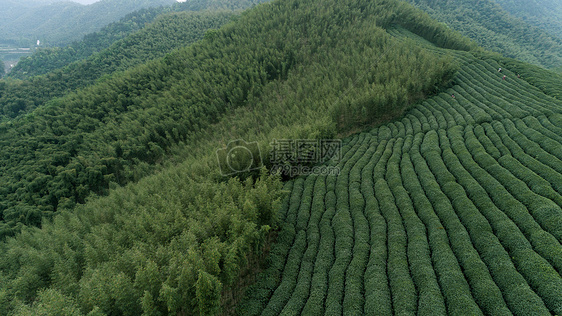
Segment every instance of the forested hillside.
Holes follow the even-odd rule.
[[[557,0],[493,0],[501,5],[504,10],[532,25],[536,26],[553,35],[562,38],[562,2]]]
[[[174,12],[211,10],[211,11],[224,10],[242,10],[250,7],[265,1],[266,0],[239,0],[235,1],[219,0],[194,0],[182,3],[176,3],[170,6],[141,9],[127,15],[118,22],[114,22],[102,28],[100,31],[85,35],[81,41],[76,41],[67,46],[61,47],[39,49],[36,53],[20,61],[12,70],[9,75],[12,78],[24,79],[37,75],[45,74],[56,69],[62,68],[73,62],[87,58],[93,54],[101,51],[107,48],[116,42],[138,31],[154,21],[154,19],[163,14]]]
[[[450,1],[440,0],[406,0],[428,13],[437,20],[445,23],[453,29],[472,39],[485,48],[525,62],[541,66],[548,69],[556,69],[562,67],[562,37],[556,37],[545,31],[507,13],[493,0],[454,0]]]
[[[83,203],[90,192],[104,194],[111,183],[123,184],[140,178],[151,165],[159,161],[172,145],[184,140],[187,135],[215,121],[227,110],[246,105],[259,96],[264,85],[271,80],[284,78],[298,56],[303,60],[310,58],[297,39],[282,46],[272,40],[282,35],[269,36],[258,31],[263,27],[252,25],[263,38],[258,42],[251,38],[249,31],[241,31],[245,40],[236,48],[236,53],[220,54],[237,43],[228,34],[214,40],[219,33],[210,34],[202,44],[170,54],[165,58],[117,75],[91,87],[53,101],[29,114],[0,125],[3,161],[2,168],[2,201],[0,207],[3,213],[2,234],[11,234],[20,223],[38,226],[44,214],[50,214],[62,206],[71,207],[76,203]],[[406,67],[419,59],[409,60],[391,71],[381,68],[381,74],[369,79],[382,84],[365,89],[366,96],[354,95],[352,99],[330,109],[337,118],[337,123],[343,127],[365,123],[383,113],[387,116],[399,114],[405,105],[431,91],[451,73],[451,67],[447,61],[434,61],[432,66],[424,59],[432,59],[416,49],[412,49],[412,54],[419,53],[423,67],[416,67],[417,74],[410,74]],[[396,20],[424,25],[419,31],[430,37],[442,37],[440,44],[455,47],[469,48],[471,44],[435,25],[424,16],[410,22],[402,16],[393,17],[388,9],[378,21],[389,24]],[[396,77],[394,82],[385,82],[385,71],[403,74]],[[375,99],[365,97],[374,94],[380,95]],[[405,82],[419,80],[409,85]]]
[[[65,67],[52,71],[45,75],[33,77],[27,80],[8,80],[0,83],[0,121],[8,121],[44,105],[53,98],[59,97],[70,92],[93,84],[102,77],[106,77],[116,71],[122,71],[135,66],[166,55],[175,49],[183,47],[202,39],[208,30],[218,28],[230,21],[233,12],[185,12],[164,14],[141,30],[123,39],[116,42],[108,48],[97,53],[84,60],[75,62]],[[56,58],[63,58],[63,56],[50,55]]]
[[[20,46],[29,47],[39,40],[45,45],[55,46],[64,45],[80,39],[85,35],[99,30],[104,26],[119,19],[132,12],[143,8],[164,5],[172,5],[175,0],[102,0],[90,5],[82,5],[72,2],[55,2],[51,4],[29,7],[20,5],[9,0],[0,0],[0,7],[9,12],[0,21],[0,43],[16,43]]]
[[[279,0],[248,11],[235,22],[207,35],[202,41],[163,58],[113,76],[89,88],[68,95],[0,127],[2,155],[2,234],[11,236],[0,247],[0,313],[28,314],[65,312],[76,314],[216,314],[224,305],[224,301],[242,295],[237,283],[243,270],[261,254],[277,221],[276,213],[282,194],[278,178],[254,173],[239,174],[244,181],[222,178],[214,152],[234,139],[256,140],[266,153],[271,139],[292,138],[321,139],[383,122],[401,115],[418,101],[437,92],[451,81],[457,67],[451,57],[438,56],[413,41],[403,41],[388,34],[386,29],[400,25],[443,48],[469,50],[475,45],[401,1],[350,0],[346,1]],[[133,183],[160,163],[160,172]],[[107,197],[88,197],[92,193],[110,193]],[[111,188],[130,182],[124,188]],[[29,227],[41,223],[41,228]]]

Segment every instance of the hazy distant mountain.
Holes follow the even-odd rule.
[[[444,23],[453,29],[474,40],[480,45],[487,49],[501,53],[506,56],[551,69],[559,69],[562,65],[562,37],[554,35],[554,32],[545,31],[544,27],[540,28],[510,12],[505,7],[520,12],[527,10],[529,16],[541,16],[541,21],[550,21],[554,24],[562,22],[545,18],[546,15],[531,12],[545,12],[537,3],[551,3],[552,7],[561,6],[561,0],[406,0],[429,13],[432,17]],[[503,6],[498,3],[504,2]]]
[[[129,13],[142,8],[173,4],[176,0],[103,0],[87,5],[77,3],[90,3],[95,0],[79,0],[75,2],[68,1],[38,0],[0,0],[0,44],[4,43],[27,46],[31,45],[39,39],[43,45],[63,45],[82,38],[86,34],[94,32],[106,25],[119,19]]]
[[[523,19],[530,24],[539,27],[548,32],[561,38],[562,38],[562,1],[558,0],[493,0],[501,5],[503,9],[516,16]]]

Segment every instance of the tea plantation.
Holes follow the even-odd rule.
[[[340,175],[299,177],[285,184],[289,194],[280,213],[283,225],[269,259],[269,266],[239,309],[239,315],[415,315],[541,315],[562,314],[562,101],[544,93],[517,74],[498,63],[499,57],[477,57],[467,52],[447,51],[459,61],[460,69],[450,89],[425,101],[407,112],[401,119],[345,139],[340,160],[331,162],[331,166],[340,168]],[[402,29],[391,29],[388,33],[399,38],[416,38]],[[434,53],[444,54],[446,50],[433,48]]]

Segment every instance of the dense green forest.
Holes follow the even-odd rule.
[[[491,0],[456,0],[452,1],[434,0],[406,0],[429,13],[433,18],[444,23],[453,29],[472,39],[485,48],[525,62],[541,66],[548,69],[559,69],[562,65],[562,37],[556,37],[545,31],[511,15],[502,9],[500,5]]]
[[[442,48],[468,50],[475,48],[473,43],[430,19],[427,15],[403,2],[354,0],[344,1],[278,0],[252,9],[218,31],[209,32],[202,41],[141,66],[115,74],[92,86],[68,95],[0,126],[0,144],[2,148],[2,234],[7,237],[0,247],[0,314],[66,313],[81,314],[213,314],[220,310],[225,296],[240,297],[237,281],[244,268],[263,252],[270,230],[277,226],[276,211],[283,195],[278,177],[255,173],[239,175],[244,181],[222,178],[214,152],[233,139],[257,140],[265,153],[271,139],[290,138],[321,139],[383,122],[399,115],[418,102],[449,84],[458,67],[451,57],[437,55],[413,41],[397,39],[385,30],[400,25]],[[91,193],[111,193],[106,197],[90,197]],[[153,169],[161,170],[152,176],[143,177]],[[271,164],[264,154],[264,165]]]
[[[119,19],[133,11],[148,7],[156,7],[162,5],[172,5],[175,0],[102,0],[90,5],[81,5],[74,2],[57,2],[31,7],[14,3],[9,0],[0,0],[0,7],[7,11],[0,22],[0,43],[16,43],[20,46],[29,47],[39,40],[45,45],[57,46],[64,45],[80,39],[85,35],[99,30],[104,26]]]
[[[76,41],[65,47],[43,48],[39,49],[33,55],[23,59],[13,68],[9,75],[12,78],[24,79],[37,75],[45,74],[68,65],[73,62],[85,59],[93,54],[101,51],[107,48],[116,42],[140,30],[153,21],[157,17],[165,13],[189,11],[218,10],[242,10],[265,1],[266,0],[241,0],[237,1],[215,0],[194,0],[182,3],[176,3],[170,6],[141,9],[125,16],[120,21],[114,22],[102,28],[100,31],[85,35],[81,41]]]
[[[536,26],[551,34],[558,36],[558,38],[562,38],[562,2],[555,0],[537,0],[533,1],[519,0],[493,0],[501,5],[504,10],[532,25]]]
[[[115,43],[107,49],[95,54],[84,60],[75,62],[65,67],[52,71],[45,75],[33,77],[27,80],[8,80],[0,83],[0,120],[6,121],[22,115],[42,106],[55,97],[59,97],[71,91],[89,86],[102,77],[106,77],[117,71],[123,71],[136,65],[142,64],[167,54],[178,48],[183,47],[202,39],[208,30],[218,28],[231,20],[232,13],[215,11],[217,12],[185,12],[165,14],[161,16],[141,30]]]

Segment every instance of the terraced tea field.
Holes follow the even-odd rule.
[[[453,88],[418,105],[399,120],[343,140],[342,161],[331,163],[341,169],[340,176],[311,176],[298,178],[285,184],[290,193],[279,215],[284,224],[270,255],[270,265],[239,310],[242,315],[372,315],[376,314],[427,315],[541,315],[562,314],[562,101],[546,95],[507,69],[497,72],[501,65],[492,59],[478,59],[467,53],[451,52],[462,64]],[[411,36],[395,29],[391,34],[405,38]],[[432,48],[437,54],[445,51]]]

